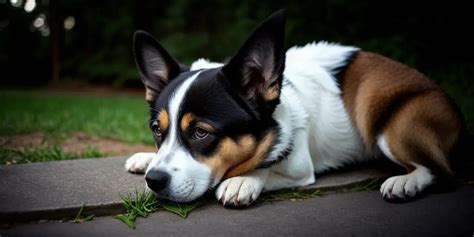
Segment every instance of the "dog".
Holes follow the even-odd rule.
[[[262,192],[305,186],[315,182],[315,174],[352,164],[385,157],[406,169],[406,174],[388,178],[381,186],[380,191],[384,198],[390,200],[406,200],[416,197],[439,178],[453,173],[448,157],[460,139],[465,124],[457,108],[439,87],[423,74],[389,58],[354,47],[325,42],[311,43],[301,47],[293,47],[285,52],[285,30],[286,12],[280,10],[261,23],[233,57],[224,64],[200,59],[188,67],[178,62],[148,33],[138,30],[134,36],[134,49],[136,64],[146,90],[146,100],[149,104],[151,117],[149,124],[157,147],[157,153],[136,153],[126,161],[125,167],[129,172],[144,173],[147,186],[159,197],[179,202],[191,202],[213,189],[218,200],[226,206],[246,206],[255,201]]]

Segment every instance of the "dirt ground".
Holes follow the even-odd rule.
[[[95,148],[107,156],[115,156],[130,155],[137,152],[155,152],[155,147],[151,145],[137,144],[130,144],[116,140],[96,137],[88,135],[82,132],[75,132],[66,138],[59,141],[49,139],[41,133],[34,133],[18,135],[0,136],[0,147],[8,149],[15,149],[15,150],[27,148],[37,148],[50,146],[54,145],[62,148],[66,152],[80,153],[90,148]]]

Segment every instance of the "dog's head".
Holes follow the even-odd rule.
[[[285,60],[284,37],[285,14],[282,10],[271,16],[260,25],[227,64],[220,67],[190,71],[187,67],[177,62],[150,34],[140,31],[134,34],[134,51],[137,66],[146,89],[146,99],[150,106],[151,115],[150,126],[158,151],[148,167],[145,176],[148,187],[161,197],[182,202],[191,201],[201,196],[208,190],[214,187],[224,178],[235,176],[256,168],[262,163],[276,141],[278,130],[276,122],[271,118],[279,99]]]

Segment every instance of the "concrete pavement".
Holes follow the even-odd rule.
[[[124,168],[126,157],[88,159],[4,166],[0,166],[0,223],[24,222],[25,221],[45,219],[59,219],[75,216],[83,204],[85,204],[84,215],[93,214],[97,216],[117,214],[123,212],[120,195],[125,193],[144,188],[144,180],[142,175],[136,175],[126,172]],[[391,171],[390,167],[369,165],[356,167],[342,171],[319,176],[316,183],[308,188],[317,188],[326,190],[347,188],[371,178],[386,177]]]
[[[433,193],[414,201],[402,204],[387,203],[383,201],[378,191],[350,192],[329,194],[321,197],[298,201],[285,201],[259,204],[246,209],[237,210],[233,209],[226,209],[218,205],[210,205],[202,207],[192,212],[186,220],[174,214],[165,212],[155,213],[145,219],[140,218],[137,222],[137,229],[130,229],[123,223],[110,217],[100,217],[93,221],[79,224],[54,222],[25,224],[15,225],[9,229],[0,229],[1,237],[18,236],[138,236],[253,236],[474,236],[474,185],[466,185],[454,191],[443,193]]]
[[[43,219],[57,219],[75,215],[83,204],[87,205],[84,213],[109,214],[120,213],[122,209],[120,194],[132,191],[136,188],[144,188],[144,182],[142,176],[126,173],[123,167],[126,157],[116,158],[109,158],[74,160],[27,164],[4,166],[0,166],[0,223],[19,221]]]

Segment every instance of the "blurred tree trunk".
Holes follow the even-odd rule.
[[[60,56],[62,37],[62,23],[60,15],[60,8],[58,0],[50,0],[49,5],[49,21],[51,45],[51,58],[52,62],[51,63],[52,67],[50,84],[58,84],[60,79],[61,63]]]

